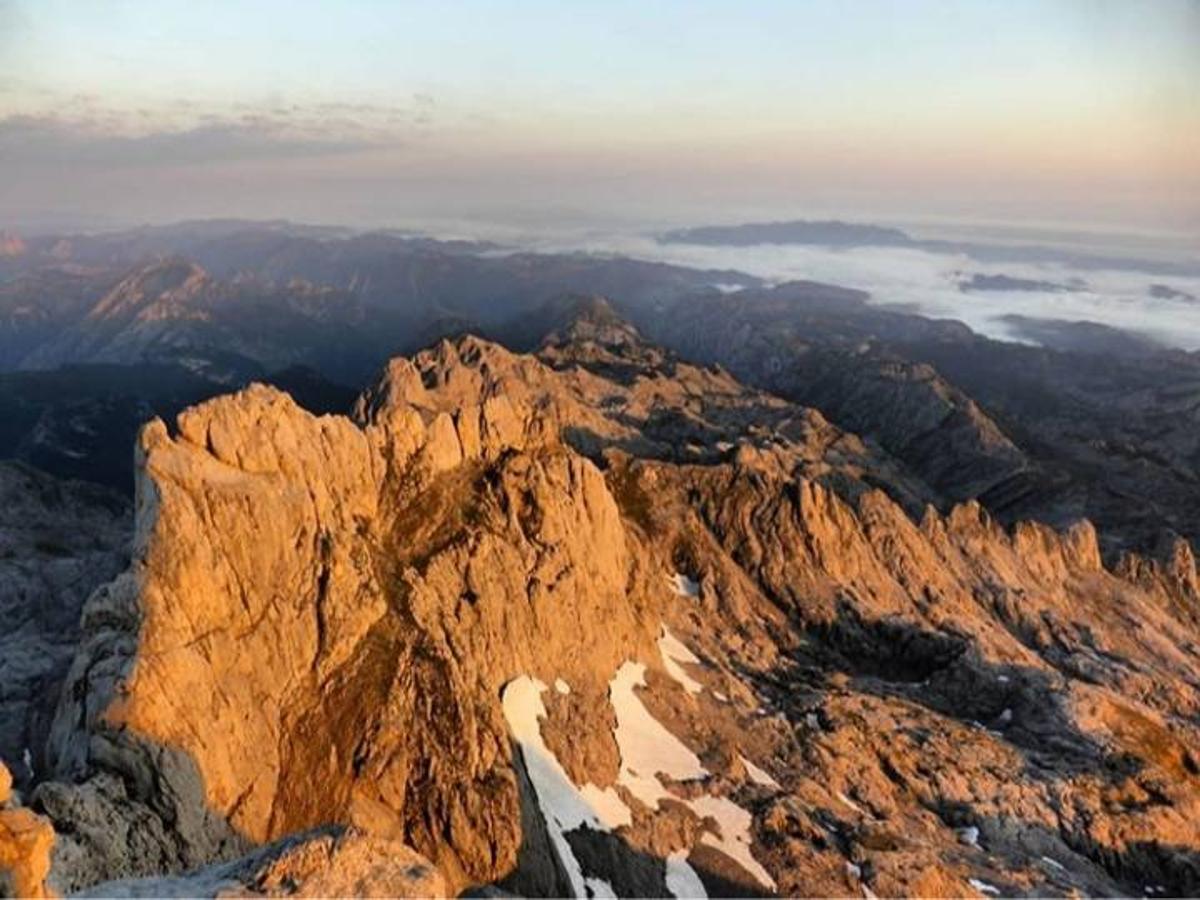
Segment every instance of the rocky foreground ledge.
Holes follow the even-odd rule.
[[[1184,545],[1163,561],[1129,558],[1118,573],[1103,568],[1094,531],[1084,522],[1063,534],[1033,523],[1002,530],[976,504],[919,512],[928,490],[897,461],[805,409],[743,387],[724,372],[691,366],[644,344],[630,328],[612,324],[558,335],[529,357],[468,337],[393,363],[351,417],[312,416],[279,391],[257,385],[146,426],[139,439],[135,532],[130,568],[91,595],[44,754],[50,771],[27,786],[25,805],[0,811],[0,859],[16,891],[137,895],[252,893],[429,895],[483,890],[532,895],[1170,895],[1200,892],[1200,639],[1195,562]]]

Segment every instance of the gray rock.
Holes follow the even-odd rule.
[[[126,563],[132,523],[127,502],[118,495],[93,485],[59,480],[19,463],[1,462],[0,467],[0,758],[12,772],[17,788],[26,789],[47,773],[43,751],[60,688],[79,638],[80,611],[84,601],[96,586],[113,577]]]

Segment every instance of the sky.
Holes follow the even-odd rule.
[[[444,220],[683,222],[838,216],[863,220],[993,222],[1200,235],[1200,2],[1083,0],[779,2],[619,2],[385,2],[109,0],[0,0],[0,227],[31,223],[123,223],[205,216],[280,217],[373,226]]]

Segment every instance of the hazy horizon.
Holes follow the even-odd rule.
[[[1200,233],[1200,4],[1176,0],[1146,6],[1077,0],[1048,3],[886,3],[584,5],[471,3],[450,12],[414,4],[104,2],[0,1],[0,161],[8,175],[0,184],[3,223],[118,225],[220,216],[275,217],[367,227],[456,220],[532,223],[658,224],[831,217],[884,222],[970,222],[1188,236]]]

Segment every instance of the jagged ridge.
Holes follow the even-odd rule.
[[[131,570],[89,600],[82,646],[56,724],[53,748],[63,782],[41,785],[34,800],[64,828],[60,884],[186,868],[244,851],[245,846],[332,821],[399,836],[435,861],[451,889],[497,881],[529,893],[561,893],[571,867],[538,820],[527,748],[515,754],[500,692],[522,677],[569,688],[542,693],[541,738],[575,786],[610,790],[634,816],[616,831],[568,830],[576,865],[630,893],[664,893],[683,859],[709,889],[765,890],[760,864],[780,893],[833,894],[866,885],[878,893],[965,893],[979,875],[1010,890],[1112,892],[1152,877],[1183,893],[1195,886],[1196,712],[1195,574],[1130,562],[1137,584],[1103,569],[1093,530],[1084,524],[1063,535],[1034,524],[1004,532],[973,503],[915,521],[890,497],[920,499],[891,460],[800,409],[639,345],[577,332],[548,341],[540,361],[467,336],[392,365],[350,418],[309,416],[278,391],[258,386],[183,413],[175,434],[153,422],[139,439],[138,529]],[[647,667],[640,703],[703,762],[704,778],[660,781],[671,800],[650,809],[625,780],[616,674],[633,662]],[[97,825],[79,816],[102,805],[145,851],[136,860],[103,853]],[[745,846],[697,809],[747,810]],[[667,590],[664,577],[680,570],[699,585],[696,599]],[[666,452],[678,433],[695,436],[698,452]],[[680,639],[691,660],[662,648]]]

